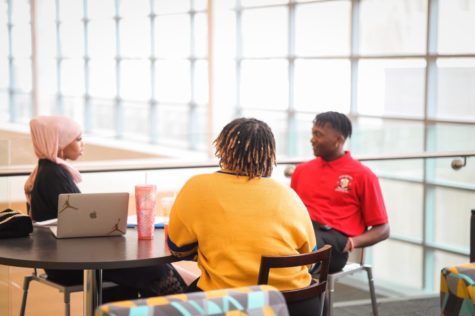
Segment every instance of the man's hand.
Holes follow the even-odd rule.
[[[390,229],[389,224],[382,224],[380,225],[376,225],[372,227],[368,230],[359,236],[351,237],[353,241],[353,248],[361,248],[373,245],[379,242],[388,238],[390,233]],[[350,238],[348,238],[346,245],[343,252],[347,252],[351,249],[351,245]]]
[[[352,237],[348,237],[346,244],[343,250],[343,253],[348,252],[354,249],[352,247],[352,243],[351,241]],[[354,244],[354,241],[353,242]]]

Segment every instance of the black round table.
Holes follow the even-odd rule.
[[[84,269],[84,315],[93,315],[97,304],[96,272],[105,269],[130,268],[142,267],[171,262],[178,260],[166,251],[165,246],[163,230],[155,230],[154,240],[138,240],[136,229],[128,229],[124,236],[56,239],[47,227],[35,227],[32,234],[28,237],[5,239],[0,240],[0,264],[11,266],[54,269]]]

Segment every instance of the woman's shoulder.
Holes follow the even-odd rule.
[[[70,178],[70,174],[60,165],[52,161],[45,159],[41,159],[40,161],[39,159],[38,170],[38,177],[55,177],[66,178]]]

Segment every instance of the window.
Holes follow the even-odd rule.
[[[213,135],[208,135],[208,125],[212,125],[216,134],[225,123],[237,116],[254,116],[269,123],[276,136],[279,157],[313,157],[309,141],[313,118],[320,112],[334,110],[346,113],[354,120],[354,134],[347,146],[355,155],[460,150],[472,150],[475,128],[475,0],[293,0],[213,0],[213,10],[208,13],[207,0],[72,0],[39,2],[36,55],[32,56],[29,0],[0,1],[0,70],[0,109],[0,120],[26,123],[34,112],[71,115],[83,119],[87,134],[207,152]],[[390,166],[382,162],[370,164],[381,177],[392,217],[399,222],[412,215],[415,220],[408,226],[394,224],[395,237],[389,242],[377,246],[372,254],[375,265],[398,264],[406,278],[387,271],[377,271],[376,277],[406,286],[433,291],[438,286],[426,278],[444,258],[454,259],[449,253],[463,254],[467,247],[460,239],[447,237],[447,245],[438,235],[452,204],[465,209],[473,191],[473,166],[468,166],[465,172],[454,173],[443,166],[447,160],[431,161],[406,161]],[[37,109],[32,106],[32,90],[38,93]],[[399,196],[409,196],[414,203],[410,205]],[[403,262],[404,255],[415,259],[409,264]],[[37,69],[35,82],[32,69]],[[396,255],[392,247],[399,247]],[[210,91],[214,102],[210,104]]]

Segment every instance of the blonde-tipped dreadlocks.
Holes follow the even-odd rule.
[[[273,134],[270,128],[265,122],[252,118],[238,118],[227,124],[214,142],[216,149],[215,155],[220,159],[220,167],[231,171],[240,176],[247,176],[251,179],[257,177],[265,177],[271,175],[273,167],[276,163],[275,150],[275,142]]]

